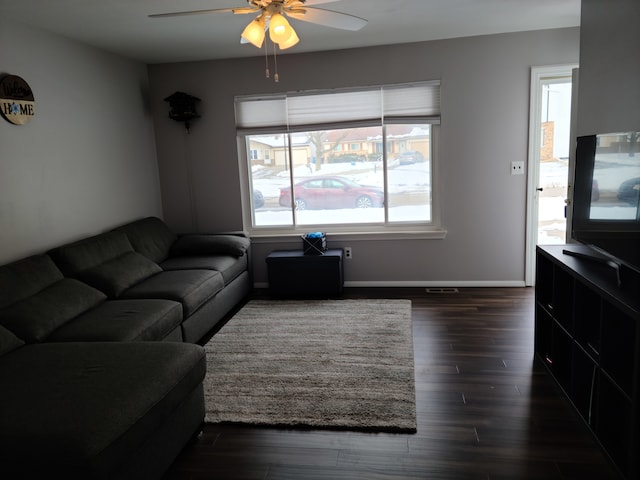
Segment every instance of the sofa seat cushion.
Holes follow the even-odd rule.
[[[151,277],[123,292],[121,298],[139,299],[150,298],[156,298],[173,300],[182,304],[183,312],[183,318],[187,318],[225,287],[222,276],[219,272],[210,270],[176,270],[162,272]]]
[[[126,253],[86,270],[82,271],[77,274],[78,278],[100,290],[113,299],[118,297],[126,290],[132,286],[162,271],[160,266],[138,253],[134,252],[126,252]]]
[[[26,342],[31,343],[44,341],[53,331],[85,312],[103,303],[106,299],[105,294],[75,279],[64,278],[39,292],[0,311],[0,323]]]
[[[170,257],[159,265],[164,271],[171,270],[206,269],[217,271],[221,273],[226,286],[248,268],[248,256],[237,257],[228,255],[198,255],[196,256],[188,256]]]
[[[28,476],[31,469],[45,468],[51,472],[66,472],[69,478],[110,478],[148,438],[153,437],[162,424],[202,382],[206,369],[204,350],[197,345],[173,342],[91,342],[85,343],[48,343],[24,346],[0,358],[0,376],[3,388],[0,397],[0,461],[4,472],[17,466],[21,474]]]
[[[169,300],[154,299],[108,300],[97,307],[85,313],[53,332],[47,339],[50,342],[91,341],[158,341],[163,339],[180,327],[182,320],[182,308],[180,303]]]

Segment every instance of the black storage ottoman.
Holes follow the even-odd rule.
[[[279,296],[338,296],[342,294],[344,281],[343,266],[343,249],[329,249],[320,255],[305,255],[303,251],[297,250],[282,250],[271,252],[266,259],[268,272],[269,290],[272,295]]]

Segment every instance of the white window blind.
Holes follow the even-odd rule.
[[[381,110],[381,96],[379,90],[370,90],[368,91],[360,91],[294,96],[288,97],[288,118],[290,126],[297,126],[338,123],[375,119],[379,119]]]
[[[400,120],[422,118],[439,118],[440,112],[440,91],[439,84],[430,83],[428,84],[418,84],[384,87],[382,91],[383,97],[383,114],[386,122],[393,118]]]
[[[238,127],[245,129],[272,127],[286,127],[287,123],[287,118],[286,97],[278,96],[280,97],[248,97],[236,102],[236,122]]]
[[[381,124],[385,122],[390,123],[405,122],[409,120],[433,123],[439,123],[440,107],[440,85],[439,81],[375,87],[364,89],[306,93],[302,94],[296,93],[285,95],[258,97],[236,97],[236,123],[239,134],[249,131],[270,130],[276,127],[295,131],[319,125],[361,124],[375,122]]]

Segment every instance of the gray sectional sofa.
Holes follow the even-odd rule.
[[[149,217],[0,267],[0,470],[10,478],[41,478],[59,475],[65,478],[159,478],[200,427],[204,417],[203,379],[206,371],[205,351],[197,344],[252,290],[249,268],[249,239],[238,235],[175,235],[159,218]]]
[[[160,218],[149,217],[126,224],[107,232],[50,250],[48,254],[66,277],[74,278],[103,292],[108,298],[121,300],[162,299],[178,303],[182,311],[180,327],[182,341],[196,343],[206,334],[236,305],[250,292],[252,285],[249,268],[249,239],[241,235],[175,235]],[[178,339],[176,333],[172,339]]]

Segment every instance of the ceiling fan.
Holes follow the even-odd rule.
[[[162,18],[180,16],[219,13],[248,14],[256,13],[258,14],[246,27],[241,35],[241,43],[250,43],[261,49],[267,31],[272,42],[282,50],[290,48],[299,42],[298,36],[286,17],[330,27],[347,30],[356,31],[364,27],[369,21],[362,18],[352,15],[314,7],[316,5],[335,2],[339,0],[247,0],[249,7],[225,8],[185,11],[154,14],[148,16],[152,18]],[[266,60],[266,77],[270,78],[268,60]],[[275,82],[279,81],[276,63]],[[274,64],[276,56],[276,51],[274,47]]]
[[[257,47],[261,47],[265,37],[265,31],[268,30],[270,38],[282,50],[289,48],[298,43],[299,39],[295,31],[290,25],[286,17],[330,27],[347,30],[356,31],[361,29],[368,23],[365,19],[352,15],[314,7],[316,5],[335,2],[339,0],[247,0],[249,7],[211,9],[163,13],[148,15],[152,18],[160,18],[180,16],[220,13],[247,14],[258,13],[257,17],[247,25],[241,36],[241,43],[251,43]]]

